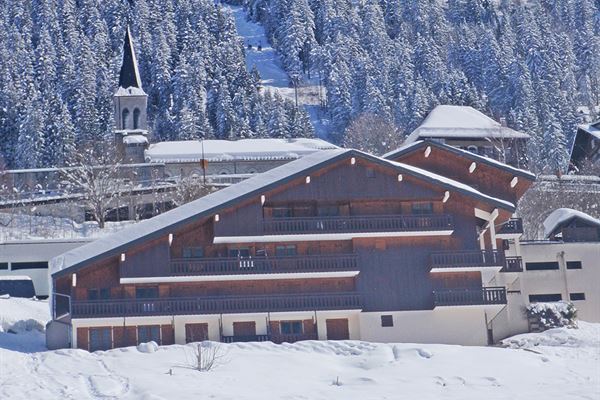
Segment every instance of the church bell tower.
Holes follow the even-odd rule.
[[[148,147],[147,110],[147,95],[142,88],[133,42],[129,26],[126,31],[123,49],[123,60],[119,77],[119,86],[113,98],[114,102],[115,140],[118,156],[123,163],[144,163],[144,150]]]

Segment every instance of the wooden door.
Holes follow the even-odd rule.
[[[247,322],[233,322],[233,328],[234,336],[239,337],[251,337],[256,336],[256,323],[253,321],[249,321]]]
[[[193,323],[185,325],[186,339],[186,343],[197,342],[208,340],[208,323]]]
[[[327,340],[349,340],[349,330],[348,319],[327,319],[326,322]]]

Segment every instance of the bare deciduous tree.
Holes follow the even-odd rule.
[[[174,201],[177,206],[182,205],[211,193],[213,190],[209,186],[205,185],[201,178],[196,176],[192,176],[188,177],[181,177],[177,184],[176,190],[174,196]]]
[[[82,204],[91,212],[93,217],[98,223],[100,228],[104,228],[108,212],[115,205],[123,187],[123,181],[120,176],[120,162],[115,157],[112,149],[101,147],[85,147],[75,152],[68,166],[60,170],[61,175],[68,183],[69,192],[82,195]]]
[[[353,148],[367,152],[372,154],[381,155],[400,146],[403,142],[403,138],[397,127],[392,123],[381,117],[371,114],[360,114],[346,129],[343,146],[349,148]]]
[[[194,357],[194,368],[200,371],[209,371],[226,362],[226,353],[222,345],[216,342],[204,341],[205,342],[198,343],[193,347]]]

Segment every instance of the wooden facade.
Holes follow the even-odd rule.
[[[206,315],[264,313],[268,317],[266,335],[259,334],[242,316],[233,325],[233,335],[221,334],[221,340],[272,340],[276,342],[316,339],[320,329],[327,329],[327,338],[349,339],[348,319],[331,318],[321,327],[314,320],[303,318],[283,325],[272,313],[353,310],[365,312],[416,310],[431,310],[439,306],[506,303],[505,288],[486,290],[482,285],[481,271],[456,272],[449,263],[438,262],[437,267],[449,269],[435,274],[431,272],[436,254],[470,252],[476,255],[467,259],[453,258],[455,264],[467,266],[468,260],[482,267],[499,265],[495,262],[476,262],[493,253],[502,267],[505,262],[500,239],[479,240],[487,222],[477,217],[474,210],[497,215],[496,224],[509,221],[512,211],[460,190],[449,190],[430,180],[408,174],[400,174],[392,167],[354,151],[304,176],[299,176],[265,191],[259,196],[241,199],[228,205],[215,214],[194,219],[162,236],[138,241],[120,250],[120,254],[97,258],[69,273],[62,271],[53,276],[55,291],[71,297],[70,317],[72,321],[124,317]],[[139,342],[139,333],[129,326],[113,326],[101,334],[111,338],[113,348]],[[185,340],[205,340],[208,336],[208,325],[191,322],[185,326]],[[162,344],[174,343],[173,326],[161,324],[158,330]],[[90,331],[83,327],[76,331],[78,347],[90,349]],[[494,186],[494,174],[484,174],[481,179],[489,181],[482,185]],[[503,174],[496,174],[497,185],[506,185]]]

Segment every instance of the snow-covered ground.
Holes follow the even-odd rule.
[[[49,238],[56,239],[96,238],[116,232],[133,223],[133,221],[113,222],[108,222],[104,229],[99,229],[97,222],[91,222],[77,223],[68,218],[64,218],[48,216],[39,216],[23,214],[0,213],[0,241]]]
[[[249,72],[255,65],[261,77],[261,83],[266,90],[279,93],[285,98],[295,101],[295,91],[286,72],[282,68],[280,59],[276,50],[272,48],[268,40],[263,25],[247,20],[247,13],[243,7],[221,4],[224,8],[229,9],[234,17],[237,31],[243,40],[246,50],[246,64]],[[326,91],[324,86],[319,87],[319,77],[314,75],[310,78],[303,76],[298,88],[298,103],[304,106],[309,115],[317,136],[326,139],[327,135],[327,121],[321,114],[320,109],[321,101],[325,101]],[[263,46],[259,52],[258,48],[259,45]],[[253,46],[250,50],[247,45]]]
[[[153,346],[134,347],[90,354],[80,350],[41,351],[43,336],[36,336],[29,332],[16,334],[0,333],[0,399],[192,399],[422,399],[512,399],[600,399],[600,325],[581,322],[580,329],[556,329],[539,334],[520,335],[505,341],[507,347],[468,347],[444,345],[380,344],[356,341],[328,342],[310,341],[293,344],[247,343],[220,345],[224,356],[213,371],[201,372],[194,369],[194,345],[160,346],[155,352]],[[7,313],[12,321],[17,313],[43,321],[47,318],[37,307],[46,303],[18,299],[0,300],[0,314]]]

